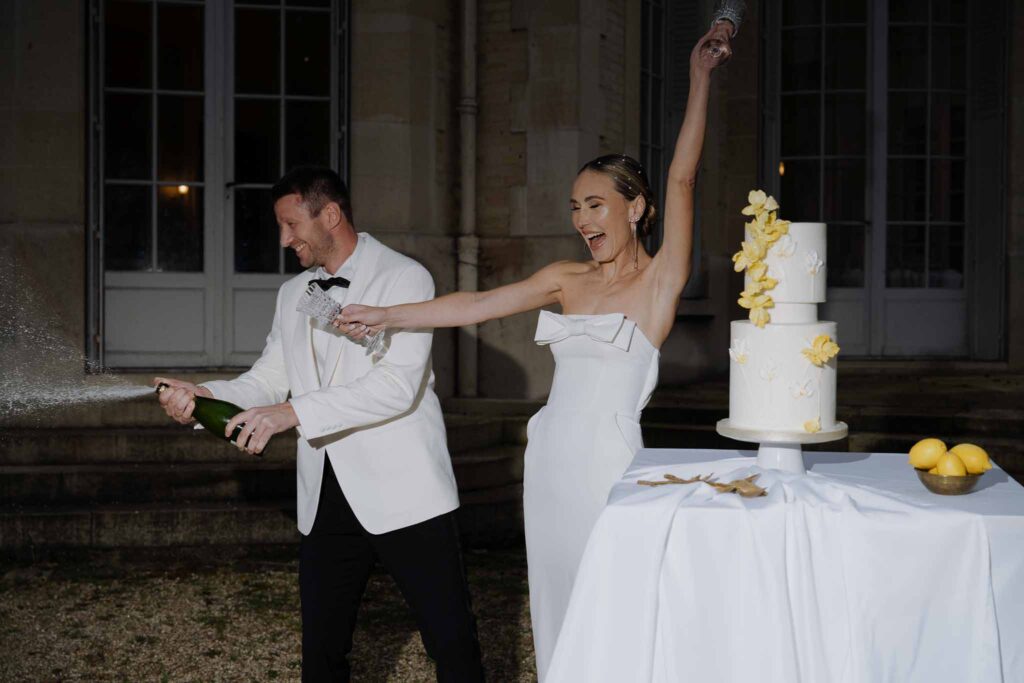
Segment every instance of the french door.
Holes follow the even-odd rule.
[[[291,253],[280,249],[269,189],[288,168],[304,164],[328,165],[347,176],[347,4],[330,0],[250,0],[243,2],[180,0],[95,0],[93,5],[91,117],[95,125],[91,140],[91,230],[90,357],[110,367],[207,367],[247,365],[260,353],[272,319],[276,290],[284,280],[302,269]]]
[[[999,9],[1003,4],[971,6],[964,0],[922,0],[918,2],[875,0],[788,0],[770,5],[767,15],[764,178],[779,199],[785,219],[822,221],[828,224],[828,299],[819,316],[839,322],[845,355],[997,359],[1003,354],[1002,250],[988,248],[1005,240],[1003,227],[1005,46]]]

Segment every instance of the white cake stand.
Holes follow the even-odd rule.
[[[745,428],[733,425],[729,419],[721,419],[716,426],[718,433],[732,439],[759,444],[757,459],[757,466],[801,474],[806,473],[802,452],[802,444],[811,443],[823,443],[838,440],[846,437],[848,433],[848,426],[842,422],[837,422],[834,428],[813,433],[802,431],[781,431]]]

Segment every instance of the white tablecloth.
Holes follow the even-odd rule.
[[[1024,489],[997,467],[985,475],[973,494],[938,497],[923,488],[903,454],[804,453],[810,471],[805,477],[755,467],[753,451],[642,449],[619,484],[615,486],[589,540],[546,682],[708,681],[851,682],[1024,681]],[[717,492],[703,484],[648,487],[635,484],[638,479],[662,479],[666,472],[682,477],[714,473],[721,482],[755,473],[770,493],[754,500]]]

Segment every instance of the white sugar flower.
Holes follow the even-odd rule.
[[[811,380],[808,379],[803,382],[794,382],[789,385],[789,389],[793,397],[798,399],[801,398],[808,398],[814,395],[814,390],[811,384]]]
[[[759,371],[759,376],[766,381],[771,382],[777,376],[779,368],[774,359],[769,357],[762,365]]]
[[[785,234],[773,245],[772,252],[775,255],[780,258],[789,258],[794,254],[797,248],[797,243],[789,234]]]
[[[807,255],[805,262],[805,264],[807,271],[810,275],[817,275],[820,271],[824,264],[817,252],[812,250]]]
[[[745,364],[748,360],[749,356],[746,340],[744,339],[733,341],[733,345],[728,350],[730,358],[737,363],[741,365]]]

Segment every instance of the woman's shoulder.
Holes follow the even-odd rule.
[[[594,272],[597,267],[596,261],[583,261],[561,260],[549,264],[540,270],[539,273],[548,273],[558,276],[568,276],[585,275]]]

